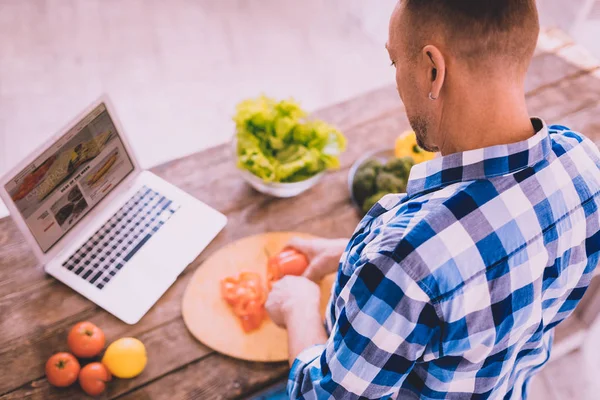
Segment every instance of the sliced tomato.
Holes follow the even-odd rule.
[[[236,287],[235,295],[237,301],[247,297],[249,292],[247,287],[243,286],[241,284]]]
[[[267,294],[263,285],[261,276],[256,273],[249,273],[248,272],[240,274],[240,286],[247,290],[246,296],[251,299],[258,300],[256,301],[262,302],[266,301]]]
[[[248,291],[247,296],[250,299],[258,302],[262,304],[266,301],[267,296],[267,292],[266,292],[264,287],[260,281],[254,281],[246,287]]]
[[[242,329],[247,333],[257,329],[261,326],[263,321],[265,317],[264,309],[254,314],[251,314],[247,316],[240,318]]]
[[[238,288],[239,282],[238,280],[232,277],[227,277],[221,281],[221,295],[226,302],[230,305],[234,304],[238,296],[237,292]]]
[[[224,299],[232,308],[233,313],[240,319],[244,331],[248,332],[259,328],[266,315],[264,305],[267,297],[267,293],[262,283],[261,277],[259,274],[251,272],[243,272],[237,278],[233,277],[226,278],[221,281],[221,292]]]
[[[236,316],[240,317],[244,317],[248,315],[247,306],[249,302],[249,299],[245,298],[240,298],[233,306],[233,311]]]
[[[260,279],[254,279],[250,280],[245,280],[241,281],[240,285],[251,290],[257,291],[261,289],[262,289],[262,283]]]

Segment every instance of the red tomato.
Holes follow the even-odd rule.
[[[102,350],[105,344],[105,336],[102,330],[92,323],[85,321],[76,324],[70,331],[67,339],[68,345],[73,354],[82,358],[90,358],[99,354]]]
[[[239,303],[250,300],[255,300],[263,302],[266,300],[266,294],[259,274],[247,272],[242,272],[239,276],[239,278],[230,277],[224,278],[221,282],[221,295],[228,304],[234,307]]]
[[[80,365],[76,358],[72,354],[63,352],[52,355],[48,360],[45,367],[46,375],[49,383],[58,387],[65,387],[69,386],[75,382],[80,371]]]
[[[82,388],[88,395],[96,396],[104,392],[107,382],[111,380],[111,375],[107,368],[101,362],[94,362],[85,366],[81,371],[79,377],[79,381]]]
[[[227,277],[221,281],[221,294],[223,298],[232,308],[233,312],[240,320],[244,331],[248,332],[259,328],[265,317],[264,303],[267,297],[267,293],[264,288],[260,275],[252,272],[242,272],[237,278],[233,277]]]
[[[287,275],[291,275],[298,276],[302,275],[308,266],[309,263],[307,257],[303,254],[293,249],[286,249],[268,260],[268,281],[276,281]]]

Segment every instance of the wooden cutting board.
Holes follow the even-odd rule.
[[[194,337],[206,345],[217,351],[232,357],[249,361],[270,362],[284,361],[288,359],[287,336],[285,330],[278,327],[267,318],[259,330],[246,334],[242,329],[241,325],[228,306],[222,299],[220,293],[220,280],[228,276],[235,276],[244,271],[256,272],[265,278],[268,255],[274,255],[281,251],[293,236],[310,237],[305,234],[289,232],[274,232],[262,234],[241,239],[222,248],[209,257],[195,272],[184,293],[182,308],[182,313],[185,324]],[[321,311],[324,315],[335,277],[334,274],[325,278],[321,284]]]

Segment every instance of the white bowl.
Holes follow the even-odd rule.
[[[280,198],[289,198],[294,197],[306,191],[316,185],[322,178],[325,174],[325,171],[321,172],[306,180],[302,181],[289,183],[273,182],[266,182],[247,170],[240,168],[235,165],[243,179],[255,189],[261,193]],[[237,163],[237,146],[235,136],[232,141],[232,151],[234,162]]]
[[[240,173],[246,182],[259,192],[279,198],[288,198],[296,196],[308,190],[318,183],[324,175],[324,171],[304,181],[290,183],[266,182],[256,176],[247,170],[239,169]]]

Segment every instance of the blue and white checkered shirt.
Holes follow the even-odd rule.
[[[358,226],[341,260],[339,273],[333,289],[327,324],[331,334],[327,342],[304,350],[293,363],[287,390],[292,398],[327,399],[425,398],[429,399],[466,398],[525,399],[529,380],[549,359],[554,327],[569,316],[582,297],[599,262],[600,249],[600,152],[591,141],[563,126],[547,127],[540,119],[531,119],[537,133],[526,141],[449,155],[416,166],[412,169],[406,195],[388,195],[373,208]]]

